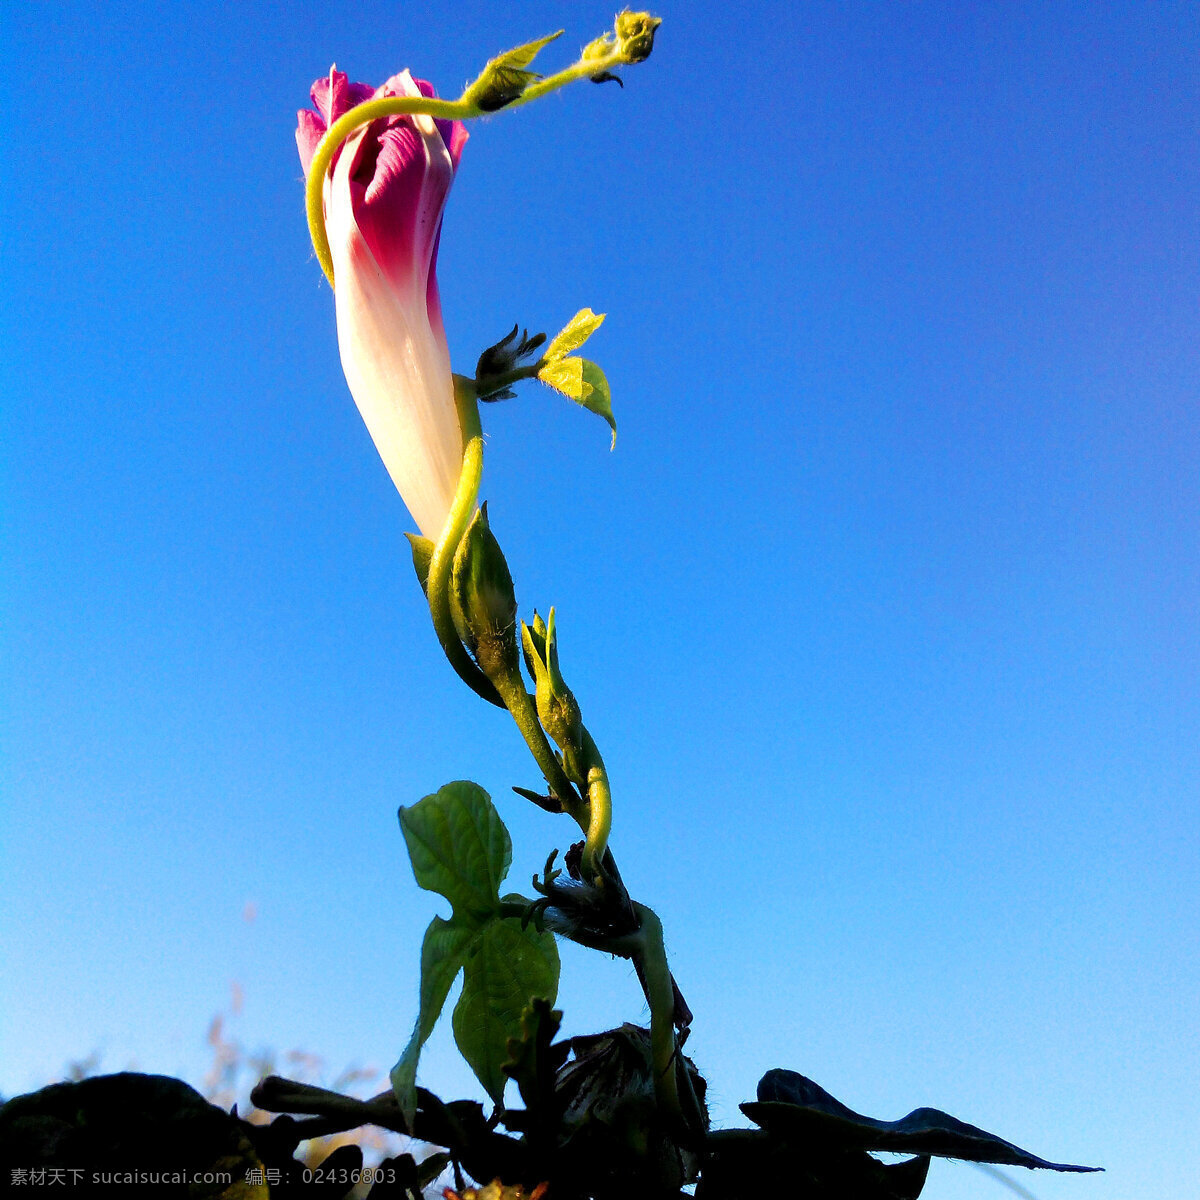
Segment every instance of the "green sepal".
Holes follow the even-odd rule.
[[[455,553],[451,574],[451,606],[458,633],[487,676],[494,681],[497,674],[510,676],[519,670],[516,632],[517,606],[511,574],[501,549],[488,524],[485,503],[465,533]]]
[[[523,363],[531,359],[546,341],[546,334],[539,332],[530,337],[527,329],[521,331],[516,323],[508,335],[485,350],[477,361],[475,380],[479,401],[490,402],[516,395],[507,384],[498,387],[494,381],[498,378],[507,377]]]
[[[606,377],[598,365],[588,360],[573,356],[547,363],[538,373],[538,379],[567,396],[586,409],[602,417],[612,429],[612,447],[615,447],[617,427],[611,404],[611,394]]]
[[[539,664],[544,666],[546,658],[545,645],[547,630],[545,622],[535,610],[532,627],[521,622],[523,656],[530,678],[536,683]]]
[[[420,535],[406,532],[406,536],[410,543],[414,569],[423,591],[427,594],[428,588],[428,577],[435,546],[433,541]]]

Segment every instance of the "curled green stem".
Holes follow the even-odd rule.
[[[334,267],[325,225],[324,202],[324,182],[338,148],[349,137],[362,127],[374,121],[390,117],[424,115],[438,119],[467,120],[486,115],[478,106],[461,98],[452,101],[421,96],[397,96],[372,99],[357,105],[333,123],[320,140],[311,161],[306,182],[306,213],[314,252],[331,287],[335,287]],[[539,98],[578,79],[589,78],[623,64],[627,60],[615,49],[612,54],[600,59],[583,60],[526,88],[522,94],[504,107],[514,108]]]
[[[463,439],[463,460],[455,496],[431,558],[426,589],[433,624],[440,643],[450,663],[462,680],[485,700],[503,708],[504,703],[495,687],[483,673],[462,644],[453,620],[450,596],[451,574],[455,552],[474,513],[482,474],[483,458],[483,439],[473,381],[454,375],[455,396]]]
[[[582,731],[584,761],[587,765],[586,785],[589,804],[588,824],[585,831],[586,837],[581,863],[581,871],[586,880],[599,884],[603,877],[600,869],[611,830],[612,816],[611,791],[607,774],[600,752],[585,727]]]

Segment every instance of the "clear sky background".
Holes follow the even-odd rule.
[[[463,372],[515,322],[552,332],[583,305],[611,314],[588,351],[608,370],[621,433],[612,455],[603,423],[537,386],[483,413],[490,444],[483,488],[526,615],[557,604],[564,668],[609,764],[615,788],[614,846],[631,890],[661,913],[717,1120],[730,1125],[768,1067],[801,1070],[857,1110],[887,1118],[935,1105],[1051,1158],[1108,1166],[1105,1176],[1014,1175],[1041,1200],[1165,1200],[1195,1193],[1200,1074],[1200,305],[1199,17],[1193,3],[687,3],[666,6],[655,55],[617,87],[586,85],[474,125],[445,219],[439,277],[453,360]],[[340,375],[331,295],[307,243],[294,115],[330,62],[372,84],[407,65],[451,95],[498,50],[566,25],[552,68],[611,24],[607,3],[289,3],[5,3],[0,14],[10,76],[3,155],[4,753],[1,1091],[9,1095],[55,1079],[73,1058],[201,1078],[207,1025],[237,979],[247,998],[235,1032],[248,1046],[303,1047],[331,1063],[391,1066],[412,1028],[420,936],[441,902],[412,883],[394,813],[450,779],[473,777],[495,796],[515,838],[514,888],[572,833],[507,790],[539,779],[507,717],[476,700],[441,661],[401,533],[410,526]],[[567,951],[560,1000],[574,1034],[646,1016],[628,964]],[[478,1094],[442,1028],[423,1061],[422,1081],[448,1094]],[[928,1200],[1006,1194],[972,1166],[937,1163]]]

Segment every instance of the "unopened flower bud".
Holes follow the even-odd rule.
[[[522,644],[526,664],[535,684],[535,698],[540,723],[562,751],[569,774],[579,774],[577,765],[582,743],[582,725],[579,705],[563,678],[559,664],[555,627],[555,611],[551,608],[547,625],[536,613],[533,628],[522,622]]]
[[[631,63],[641,62],[648,58],[653,48],[655,33],[662,20],[647,13],[634,13],[625,11],[617,15],[615,25],[617,42],[624,61]]]
[[[612,34],[604,34],[587,45],[582,51],[581,60],[588,61],[606,58],[613,52],[615,40]]]
[[[457,548],[451,573],[451,595],[453,615],[460,636],[489,679],[515,675],[519,670],[516,630],[517,607],[511,575],[502,551],[487,523],[486,503],[476,515]]]

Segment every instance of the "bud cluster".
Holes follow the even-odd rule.
[[[559,747],[568,776],[579,785],[586,786],[586,765],[583,761],[583,729],[579,705],[564,679],[560,670],[555,627],[555,610],[551,607],[547,623],[535,612],[532,626],[521,623],[522,645],[526,666],[535,684],[535,700],[539,719],[544,729]]]

